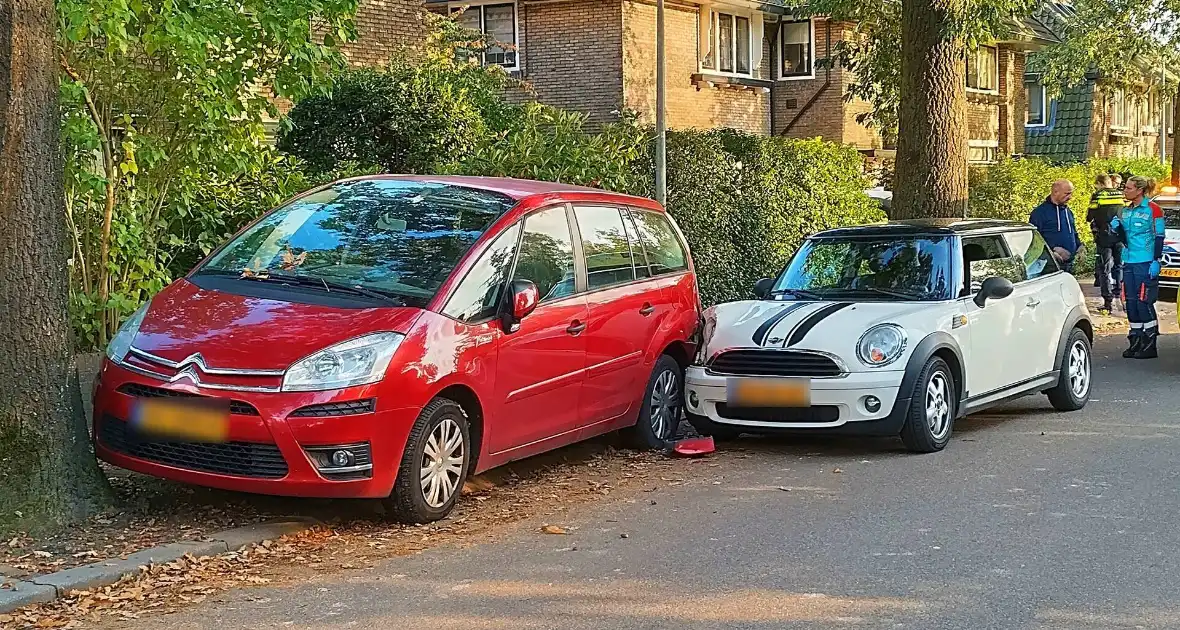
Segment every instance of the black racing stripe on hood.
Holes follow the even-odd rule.
[[[835,313],[848,307],[852,306],[852,303],[837,303],[825,306],[817,310],[802,321],[792,332],[786,345],[791,346],[801,341],[815,326],[828,317]]]
[[[764,321],[754,332],[752,338],[755,345],[761,347],[772,329],[787,316],[806,305],[808,303],[792,303]]]

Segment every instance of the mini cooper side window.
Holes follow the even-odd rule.
[[[1011,255],[1000,235],[967,238],[963,239],[964,268],[967,273],[967,295],[979,292],[983,281],[989,277],[998,276],[1003,277],[1014,283],[1026,280],[1024,261],[1018,256]]]
[[[524,231],[513,279],[527,279],[537,286],[542,303],[573,295],[576,290],[572,239],[565,206],[546,209],[528,216],[524,221]]]
[[[1026,278],[1030,280],[1057,272],[1058,266],[1040,233],[1034,230],[1021,230],[1021,231],[1006,233],[1005,238],[1014,256],[1019,256],[1023,261],[1026,272]]]
[[[512,264],[520,229],[518,223],[503,232],[487,249],[456,288],[443,311],[445,315],[464,322],[474,322],[490,318],[496,315],[502,294]]]

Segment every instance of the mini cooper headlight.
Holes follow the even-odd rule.
[[[901,356],[907,343],[907,337],[904,329],[894,324],[883,324],[871,328],[862,335],[857,345],[857,354],[860,361],[870,367],[879,367],[891,364]]]

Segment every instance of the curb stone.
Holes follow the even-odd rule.
[[[172,543],[135,552],[122,559],[107,560],[18,581],[12,581],[12,588],[0,590],[0,613],[7,613],[28,605],[52,602],[76,590],[88,590],[116,583],[125,576],[137,574],[147,565],[167,563],[191,554],[196,557],[211,556],[238,550],[248,545],[258,543],[307,530],[319,522],[313,519],[292,519],[257,524],[213,533],[204,541]]]

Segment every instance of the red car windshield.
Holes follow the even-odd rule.
[[[342,182],[279,208],[231,241],[194,274],[236,276],[246,280],[277,280],[301,292],[354,287],[372,296],[386,296],[406,305],[423,306],[431,299],[465,253],[494,220],[514,205],[516,200],[498,193],[453,185],[392,179],[370,179]]]

